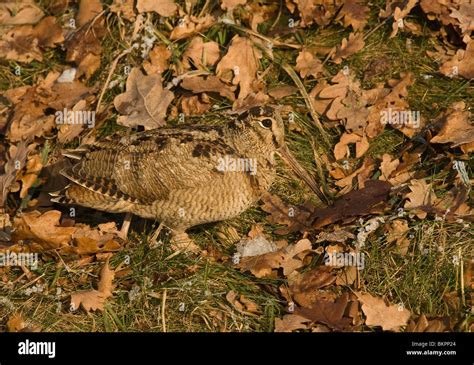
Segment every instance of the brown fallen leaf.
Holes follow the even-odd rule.
[[[68,245],[71,240],[71,238],[77,228],[75,227],[61,227],[59,221],[61,216],[61,212],[53,210],[43,213],[43,214],[37,211],[23,213],[13,219],[13,223],[14,231],[12,236],[13,241],[24,240],[30,240],[40,245],[45,250],[60,248]]]
[[[388,0],[386,3],[386,10],[380,10],[379,16],[382,18],[388,18],[389,16],[393,16],[392,28],[392,32],[390,38],[394,37],[397,33],[399,29],[404,27],[405,25],[404,19],[411,11],[417,4],[420,0],[410,0],[403,2],[398,2],[395,0]]]
[[[474,78],[474,40],[472,40],[466,45],[466,50],[460,49],[457,52],[451,59],[442,64],[440,68],[440,72],[444,75],[450,77],[454,77],[459,75],[469,80]]]
[[[338,199],[332,206],[320,209],[316,209],[312,216],[314,220],[313,228],[319,228],[340,221],[346,222],[354,220],[357,217],[368,215],[372,212],[379,212],[383,209],[384,203],[388,198],[391,187],[389,183],[377,180],[367,180],[364,188],[352,191]]]
[[[18,312],[11,316],[7,322],[7,332],[19,332],[25,328],[26,324],[20,312]]]
[[[429,206],[433,205],[437,202],[437,198],[435,194],[432,189],[432,184],[427,184],[424,179],[414,179],[410,181],[409,189],[410,187],[411,192],[406,195],[407,200],[403,208],[413,210],[416,215],[421,219],[425,218],[427,214],[425,211],[418,209],[424,206]]]
[[[410,243],[409,239],[407,237],[409,230],[408,221],[400,219],[395,219],[397,220],[393,220],[387,228],[387,242],[390,243],[395,242],[398,251],[403,257],[407,254]]]
[[[387,305],[382,298],[375,297],[367,293],[356,292],[357,298],[362,304],[362,310],[366,317],[365,325],[370,326],[381,326],[384,331],[393,331],[398,332],[402,326],[406,325],[411,315],[410,311],[398,305]]]
[[[239,99],[243,99],[252,92],[257,91],[255,84],[257,76],[257,72],[259,64],[259,60],[262,56],[261,51],[254,47],[250,39],[236,35],[232,40],[226,54],[225,54],[217,65],[216,70],[216,75],[220,77],[223,81],[227,82],[233,85],[240,85]]]
[[[308,329],[308,322],[311,321],[303,316],[292,314],[285,314],[282,319],[278,318],[275,318],[275,332],[292,332],[296,330],[303,329],[303,330]]]
[[[332,57],[333,62],[337,64],[341,64],[342,60],[347,58],[364,48],[365,43],[363,37],[365,36],[361,33],[351,33],[347,39],[345,37],[342,41],[341,45],[337,46],[334,53]]]
[[[86,312],[99,310],[103,312],[106,299],[112,296],[113,288],[113,280],[115,276],[115,271],[111,270],[109,265],[109,261],[107,260],[101,270],[100,275],[100,280],[98,284],[98,290],[79,291],[71,294],[71,308],[76,311],[81,305]]]
[[[14,145],[10,147],[10,149],[7,161],[3,167],[4,173],[0,177],[0,208],[3,208],[5,205],[7,196],[10,190],[11,186],[15,183],[17,175],[20,169],[24,167],[26,163],[28,152],[27,146],[25,142],[21,142],[16,146]]]
[[[79,4],[79,10],[76,17],[77,25],[81,27],[94,19],[103,9],[100,0],[81,0]]]
[[[336,275],[330,267],[326,266],[319,266],[314,269],[303,273],[296,272],[288,278],[289,292],[295,303],[303,307],[311,307],[313,303],[317,301],[321,296],[318,290],[331,284],[336,281]]]
[[[101,41],[106,33],[103,18],[97,20],[88,22],[76,30],[73,34],[69,36],[64,45],[67,51],[66,56],[66,62],[74,62],[77,66],[76,79],[84,75],[86,79],[90,78],[100,66],[102,50]]]
[[[220,55],[219,46],[217,42],[212,41],[208,42],[204,42],[202,37],[194,37],[191,41],[183,55],[183,65],[186,69],[190,69],[191,65],[198,69],[207,69],[208,66],[214,66],[219,59]]]
[[[271,214],[266,219],[272,223],[281,224],[289,227],[284,229],[279,229],[275,232],[278,234],[285,234],[292,232],[308,230],[311,224],[311,215],[314,210],[314,206],[308,202],[308,203],[297,207],[286,204],[282,199],[275,195],[268,194],[264,194],[261,199],[264,204],[261,208],[264,211]]]
[[[216,20],[213,15],[207,13],[206,15],[199,17],[191,15],[186,15],[180,19],[177,26],[175,26],[170,35],[170,40],[178,40],[187,38],[191,36],[199,33],[203,33],[215,24]]]
[[[177,6],[173,0],[137,0],[136,7],[139,13],[150,12],[155,12],[164,17],[169,17],[175,15],[178,9]]]
[[[341,137],[339,141],[334,148],[334,156],[337,161],[350,156],[349,144],[356,144],[356,158],[362,157],[369,147],[369,143],[367,138],[365,134],[361,136],[355,133],[347,134],[349,133],[344,133]]]
[[[148,75],[155,74],[161,74],[170,67],[168,61],[172,54],[172,52],[168,49],[166,45],[161,44],[155,46],[149,53],[149,61],[146,61],[143,63],[143,67]]]
[[[430,141],[430,143],[451,143],[453,147],[474,142],[474,125],[471,121],[470,111],[466,109],[466,104],[462,101],[453,103],[443,115],[438,119],[437,123],[442,125],[440,130]]]
[[[206,93],[213,92],[217,93],[222,96],[227,98],[232,101],[236,100],[235,99],[235,93],[236,87],[228,85],[222,81],[216,76],[212,75],[207,77],[201,76],[196,76],[188,77],[184,78],[180,85],[183,89],[189,90],[195,93],[199,93],[206,92]]]
[[[324,324],[337,331],[346,331],[350,330],[352,326],[351,324],[352,320],[349,318],[344,316],[348,303],[349,295],[344,293],[334,301],[330,300],[318,300],[312,303],[311,308],[303,307],[296,307],[294,313],[299,316],[306,318],[312,321]]]
[[[13,25],[36,24],[44,16],[44,12],[35,4],[34,0],[19,0],[15,1],[2,1],[0,4],[0,24],[5,26],[9,25]]]
[[[423,313],[416,319],[410,319],[409,323],[406,327],[404,332],[449,332],[453,331],[449,318],[447,317],[432,318],[428,319]]]
[[[26,163],[26,171],[20,179],[22,183],[22,187],[20,193],[20,198],[24,199],[23,198],[27,196],[29,190],[37,180],[38,176],[42,169],[43,165],[41,161],[41,157],[38,153],[37,155],[30,155]]]
[[[338,20],[343,19],[343,25],[346,27],[352,26],[354,31],[362,30],[368,22],[369,8],[363,0],[347,0],[343,2],[343,5],[337,17]]]
[[[313,252],[311,242],[307,239],[302,239],[295,244],[284,247],[275,252],[272,252],[261,255],[248,257],[242,257],[237,265],[238,268],[249,271],[258,278],[265,277],[275,277],[279,268],[283,269],[283,274],[287,276],[299,268],[303,267],[303,258],[309,253]]]
[[[122,115],[117,118],[117,124],[129,127],[143,126],[147,129],[152,129],[160,127],[165,124],[165,118],[167,109],[174,97],[173,92],[163,88],[161,80],[161,75],[152,75],[144,76],[139,68],[133,68],[128,77],[126,84],[126,92],[115,97],[114,102],[115,107]]]
[[[302,78],[304,78],[309,75],[316,78],[322,73],[324,68],[322,62],[317,58],[310,52],[306,50],[302,50],[298,55],[296,62],[295,70],[299,72]]]
[[[260,307],[254,302],[245,297],[243,294],[239,294],[232,290],[226,294],[226,300],[240,313],[247,315],[254,316],[258,315],[262,313]]]
[[[247,0],[222,0],[221,3],[221,8],[224,10],[233,10],[236,6],[241,5],[245,5],[245,4]]]
[[[134,11],[134,3],[127,0],[114,0],[109,9],[110,9],[111,12],[115,13],[129,21],[133,21],[136,17]]]

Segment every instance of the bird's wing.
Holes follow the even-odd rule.
[[[148,204],[154,201],[166,199],[170,191],[184,189],[211,184],[225,173],[246,174],[252,183],[253,179],[251,168],[246,171],[228,171],[222,168],[226,161],[241,159],[233,148],[224,142],[222,138],[222,133],[219,129],[211,130],[182,127],[150,131],[137,134],[130,137],[101,142],[95,144],[91,146],[82,146],[74,153],[68,153],[69,157],[78,158],[79,162],[63,174],[71,180],[89,189],[107,196]]]

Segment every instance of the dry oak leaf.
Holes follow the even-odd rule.
[[[337,19],[339,20],[343,17],[343,23],[345,27],[352,26],[354,31],[362,30],[365,26],[367,24],[368,18],[369,7],[365,3],[365,1],[361,0],[345,0],[343,6],[339,12]]]
[[[212,92],[218,93],[222,96],[227,98],[232,101],[236,100],[235,99],[235,93],[236,87],[228,85],[222,81],[216,76],[212,75],[207,77],[201,76],[196,76],[188,77],[184,78],[180,85],[183,89],[189,90],[195,93]]]
[[[405,209],[414,209],[416,214],[420,219],[424,219],[426,217],[427,213],[419,209],[424,206],[430,206],[435,204],[437,200],[436,196],[432,189],[432,185],[427,183],[422,179],[414,179],[410,181],[409,189],[410,187],[411,192],[406,195],[407,200],[404,206]]]
[[[58,43],[62,43],[64,40],[61,27],[57,25],[55,17],[50,16],[43,18],[36,26],[26,25],[18,26],[1,34],[0,43],[0,59],[9,59],[27,63],[33,60],[42,61],[43,59],[41,49],[51,47]]]
[[[376,180],[366,180],[364,188],[357,190],[351,191],[335,201],[333,205],[326,208],[316,209],[312,216],[315,221],[313,225],[314,228],[320,228],[339,221],[345,222],[354,220],[358,217],[368,215],[376,212],[380,212],[385,206],[385,202],[388,198],[392,186],[387,182]]]
[[[253,275],[259,278],[264,277],[275,277],[277,272],[273,271],[282,268],[283,268],[283,274],[287,276],[303,266],[303,259],[308,253],[313,252],[311,242],[307,239],[302,239],[296,243],[282,248],[275,252],[270,252],[262,255],[247,257],[242,257],[237,267],[245,271],[246,270],[250,271]]]
[[[214,25],[216,20],[213,15],[207,14],[201,17],[191,16],[186,15],[182,18],[180,20],[178,24],[172,31],[170,35],[170,40],[178,40],[187,38],[195,34],[204,32]]]
[[[308,329],[308,323],[310,320],[302,316],[297,315],[293,314],[285,314],[282,319],[278,318],[275,318],[275,332],[290,332],[301,329]]]
[[[29,190],[37,180],[38,176],[42,169],[43,165],[41,161],[41,156],[38,154],[34,155],[29,155],[26,165],[26,171],[24,175],[20,179],[22,183],[22,187],[20,193],[20,198],[24,199],[23,198],[27,196]]]
[[[288,279],[289,292],[294,301],[299,305],[305,307],[311,307],[314,302],[321,298],[321,296],[318,290],[335,282],[336,276],[332,269],[327,266],[319,266],[314,269],[303,273],[294,272]]]
[[[379,16],[382,18],[387,18],[393,15],[392,32],[390,38],[394,37],[397,33],[399,28],[403,28],[405,24],[404,23],[404,19],[411,11],[417,4],[420,0],[408,0],[403,2],[399,2],[396,0],[387,0],[386,5],[386,9],[380,11]]]
[[[344,314],[349,302],[349,297],[348,293],[344,293],[334,301],[330,300],[317,300],[313,302],[311,307],[296,307],[294,314],[304,317],[312,321],[324,324],[335,330],[342,331],[346,331],[350,329],[352,320],[349,318],[344,316]]]
[[[40,247],[44,250],[54,249],[69,245],[72,237],[77,228],[75,227],[61,227],[60,224],[61,211],[52,210],[41,214],[39,211],[34,211],[22,214],[14,218],[13,223],[14,230],[13,235],[13,241],[24,240],[30,240],[40,245]]]
[[[454,18],[458,21],[458,25],[462,32],[462,35],[474,30],[474,3],[467,4],[469,3],[463,3],[465,4],[460,4],[458,9],[451,8],[451,12],[450,17]]]
[[[100,66],[100,64],[102,49],[101,41],[106,32],[103,19],[99,19],[85,24],[74,32],[65,42],[65,47],[67,51],[66,56],[66,61],[73,62],[77,65],[77,70],[76,79],[85,74],[86,79],[90,78]]]
[[[25,142],[20,142],[17,146],[13,145],[10,147],[7,162],[3,166],[4,173],[0,177],[0,208],[4,207],[8,193],[13,183],[15,183],[17,174],[19,171],[18,167],[22,168],[25,164],[27,158],[28,152],[28,148]]]
[[[401,326],[406,325],[411,315],[410,311],[398,305],[387,305],[383,299],[375,297],[367,293],[356,292],[357,297],[362,305],[362,310],[366,317],[365,325],[370,326],[381,326],[384,331],[399,331]]]
[[[7,322],[7,332],[19,332],[23,330],[26,326],[26,324],[21,314],[21,313],[18,312],[11,316]]]
[[[245,297],[243,294],[237,294],[233,289],[226,294],[226,300],[240,313],[246,315],[255,316],[262,313],[260,307],[254,302]]]
[[[134,3],[132,1],[126,0],[114,0],[112,4],[110,6],[110,11],[124,17],[127,20],[131,21],[135,19],[134,7]]]
[[[341,64],[342,60],[347,58],[361,50],[365,45],[363,33],[354,34],[356,33],[351,33],[347,40],[345,37],[342,41],[341,45],[337,46],[334,54],[332,57],[333,62],[337,64]]]
[[[37,6],[33,0],[22,0],[20,1],[10,1],[0,2],[0,25],[13,25],[36,24],[44,15],[43,11]]]
[[[103,312],[106,299],[112,296],[113,286],[113,280],[115,276],[115,271],[111,270],[108,259],[101,270],[100,276],[100,280],[98,284],[98,290],[81,291],[71,294],[71,308],[77,310],[81,305],[87,312],[99,310]]]
[[[178,9],[177,6],[173,0],[137,0],[136,7],[139,13],[149,12],[153,11],[164,17],[169,17],[175,15]]]
[[[204,42],[201,37],[194,37],[191,41],[183,55],[183,64],[186,69],[190,68],[192,64],[195,68],[200,69],[205,69],[209,66],[215,65],[219,59],[220,55],[218,43],[213,41],[208,42]]]
[[[77,25],[81,27],[90,21],[92,21],[98,14],[102,12],[102,5],[100,0],[81,0],[79,5],[79,9],[78,13],[76,17]]]
[[[239,5],[245,5],[245,4],[247,0],[222,0],[221,3],[221,8],[224,10],[234,10],[232,9]]]
[[[452,59],[442,64],[440,68],[440,72],[444,75],[449,77],[453,77],[459,75],[469,80],[474,78],[474,42],[472,39],[467,45],[465,50],[459,49]]]
[[[430,143],[452,143],[453,147],[474,142],[474,126],[471,120],[470,110],[466,110],[465,102],[460,101],[452,104],[446,113],[445,112],[441,119],[442,126],[440,131],[430,141]]]
[[[335,145],[334,150],[334,156],[336,160],[339,160],[350,156],[349,144],[356,144],[356,158],[362,157],[369,147],[369,143],[366,135],[361,136],[355,133],[347,134],[349,133],[344,133],[341,137],[339,142]]]
[[[240,85],[239,99],[243,99],[253,91],[257,91],[254,86],[257,76],[257,72],[259,64],[259,60],[262,56],[261,51],[254,47],[252,41],[249,39],[236,35],[232,40],[227,52],[218,64],[216,68],[216,74],[223,80],[234,85]]]
[[[168,61],[172,54],[166,45],[161,44],[155,46],[149,53],[149,61],[145,61],[143,64],[143,67],[148,75],[155,74],[161,74],[170,67]]]
[[[284,202],[280,197],[267,193],[262,196],[261,200],[264,204],[260,208],[271,215],[266,217],[269,222],[288,226],[288,228],[275,230],[276,234],[286,234],[290,232],[309,230],[312,220],[311,215],[314,211],[315,207],[310,203],[308,202],[300,206],[291,206]]]
[[[298,55],[296,62],[295,70],[299,72],[302,78],[304,78],[309,75],[317,78],[323,71],[323,65],[321,61],[317,58],[310,52],[306,50],[302,50]]]
[[[165,124],[165,118],[167,109],[174,97],[174,93],[162,87],[161,75],[152,75],[144,76],[139,68],[133,68],[128,77],[126,84],[126,92],[115,97],[114,102],[115,107],[122,115],[117,118],[117,124],[129,127],[143,126],[147,129],[152,129],[160,127]]]
[[[407,254],[410,242],[407,236],[409,230],[408,221],[400,219],[395,219],[397,220],[392,221],[388,227],[387,240],[390,243],[395,242],[397,246],[397,250],[403,257]]]

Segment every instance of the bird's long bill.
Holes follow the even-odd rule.
[[[277,150],[278,154],[282,159],[300,179],[304,181],[318,197],[323,203],[327,203],[327,198],[323,195],[315,181],[308,173],[299,163],[291,153],[287,147],[283,146]]]

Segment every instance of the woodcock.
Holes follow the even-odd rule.
[[[115,137],[82,146],[64,155],[78,161],[73,166],[61,172],[71,183],[53,201],[78,205],[114,213],[131,213],[142,217],[159,221],[171,229],[175,242],[185,242],[189,240],[185,232],[188,228],[205,223],[224,220],[237,216],[256,202],[268,190],[276,175],[275,153],[279,154],[299,176],[320,196],[319,190],[314,181],[289,153],[284,140],[284,126],[282,118],[274,108],[266,106],[253,108],[237,116],[232,117],[223,125],[184,125],[141,132],[127,137]]]

